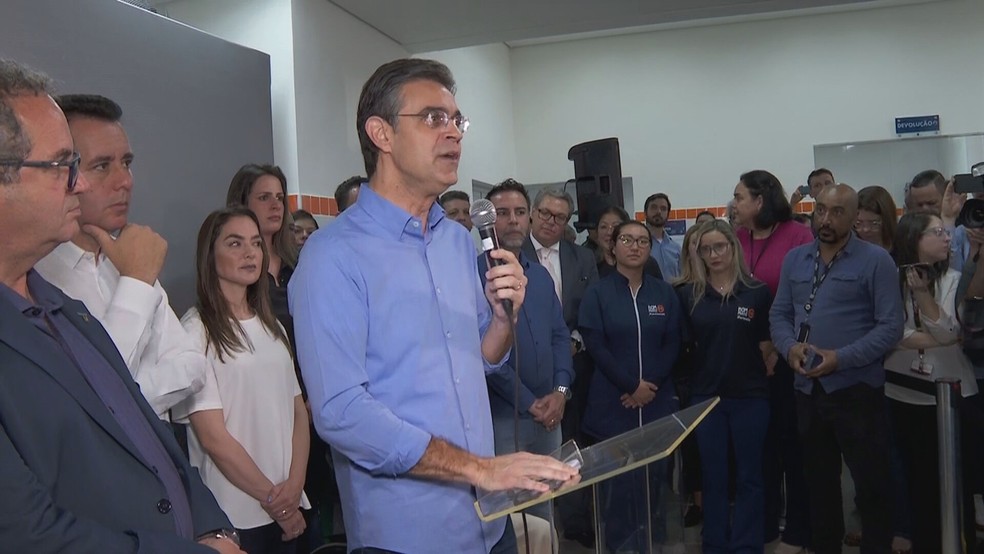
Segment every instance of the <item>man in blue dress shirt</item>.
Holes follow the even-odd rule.
[[[299,360],[310,397],[312,415],[319,434],[332,446],[349,547],[357,552],[454,553],[516,552],[515,537],[502,519],[482,524],[475,512],[476,490],[528,489],[546,491],[539,479],[571,479],[576,472],[552,458],[525,453],[493,457],[493,435],[485,374],[499,369],[512,343],[511,322],[502,302],[510,299],[517,313],[523,303],[527,280],[514,255],[501,249],[491,254],[506,263],[490,270],[483,290],[475,263],[473,242],[464,227],[446,218],[436,199],[456,181],[462,136],[468,125],[455,103],[453,78],[447,67],[431,60],[405,59],[383,64],[364,85],[358,108],[357,127],[369,180],[355,203],[330,226],[310,238],[289,287]]]
[[[813,223],[818,240],[791,250],[784,259],[778,290],[770,312],[771,334],[775,346],[794,370],[799,431],[804,449],[805,468],[808,479],[813,540],[812,550],[819,554],[840,552],[844,526],[840,487],[841,455],[855,480],[863,530],[861,552],[891,552],[893,498],[889,464],[889,432],[884,394],[885,372],[882,361],[903,337],[903,310],[896,266],[886,250],[856,238],[851,231],[858,209],[857,193],[847,185],[825,187],[816,199]]]
[[[666,233],[666,226],[671,208],[670,200],[665,193],[655,193],[647,198],[644,204],[644,211],[647,225],[651,231],[653,239],[651,250],[651,256],[657,261],[665,281],[671,282],[679,276],[680,268],[681,246]]]

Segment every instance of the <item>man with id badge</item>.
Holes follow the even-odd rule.
[[[892,537],[892,487],[889,466],[889,431],[884,393],[885,373],[883,362],[902,337],[903,315],[897,268],[886,250],[856,238],[851,231],[858,212],[858,194],[848,185],[825,187],[817,196],[813,224],[818,240],[791,250],[784,260],[778,289],[770,314],[772,338],[776,347],[794,370],[799,434],[803,443],[813,534],[812,550],[819,554],[840,553],[844,527],[840,477],[842,455],[856,484],[863,533],[861,553],[890,553]]]

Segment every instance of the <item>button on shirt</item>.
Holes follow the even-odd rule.
[[[436,203],[430,208],[425,229],[421,221],[377,194],[369,187],[363,187],[358,203],[344,212],[332,225],[311,236],[289,285],[290,308],[294,317],[298,354],[317,430],[332,448],[350,548],[374,547],[409,553],[452,552],[488,552],[504,533],[504,519],[482,524],[474,511],[475,490],[467,484],[413,478],[405,474],[418,463],[432,437],[440,437],[476,455],[492,457],[494,449],[492,425],[485,375],[500,368],[481,359],[481,338],[493,317],[479,278],[472,241],[464,227],[448,219]]]
[[[901,340],[903,332],[903,309],[898,280],[898,271],[890,255],[880,247],[861,240],[852,235],[827,277],[818,289],[809,318],[810,332],[808,343],[822,349],[836,350],[839,369],[818,379],[824,390],[828,393],[860,383],[875,387],[883,386],[885,378],[883,360]],[[771,336],[778,351],[788,359],[789,351],[795,343],[801,323],[807,320],[805,307],[813,287],[814,267],[817,241],[791,250],[783,262],[778,290],[770,312]],[[796,372],[794,387],[805,394],[812,394],[812,380]],[[820,259],[819,267],[822,276],[826,264]]]
[[[97,260],[95,255],[70,242],[65,242],[36,264],[35,269],[48,281],[69,296],[82,302],[103,325],[126,362],[132,377],[140,385],[141,391],[159,417],[166,420],[168,410],[180,401],[201,389],[205,381],[205,359],[170,308],[167,295],[158,281],[152,286],[138,280],[123,276],[103,254]]]
[[[670,282],[677,278],[680,273],[681,246],[668,235],[664,230],[664,235],[662,239],[657,239],[654,235],[651,247],[651,257],[655,259],[658,263],[665,281]]]
[[[188,539],[192,538],[193,530],[190,504],[184,484],[172,459],[133,395],[121,376],[100,352],[62,312],[62,300],[57,291],[36,272],[32,270],[27,275],[28,288],[37,305],[32,303],[1,283],[0,293],[28,318],[50,343],[52,348],[64,351],[105,406],[145,465],[153,470],[160,480],[165,497],[159,500],[157,505],[159,513],[173,517],[177,534]]]

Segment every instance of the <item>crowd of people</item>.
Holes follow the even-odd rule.
[[[702,212],[679,243],[668,231],[670,196],[659,192],[646,199],[641,222],[616,205],[603,210],[581,246],[567,233],[576,205],[568,192],[549,188],[532,195],[513,178],[489,190],[500,249],[479,253],[470,237],[469,196],[452,190],[469,120],[456,108],[453,75],[441,63],[408,58],[384,64],[365,82],[356,126],[368,176],[347,178],[335,193],[341,215],[322,230],[310,212],[288,210],[286,175],[275,165],[247,163],[232,175],[225,200],[201,224],[196,245],[196,304],[179,319],[158,279],[168,252],[166,239],[127,217],[135,182],[122,108],[110,98],[89,94],[54,95],[46,76],[14,61],[0,60],[0,307],[0,485],[0,552],[230,552],[306,554],[326,545],[337,505],[351,552],[516,552],[545,527],[549,553],[553,525],[568,539],[616,552],[645,552],[666,542],[672,459],[604,481],[594,499],[584,489],[530,509],[524,517],[482,522],[472,505],[483,492],[521,488],[543,493],[547,481],[576,480],[578,470],[552,457],[566,439],[586,448],[711,398],[721,399],[684,446],[681,472],[693,502],[685,519],[701,526],[704,552],[761,552],[772,542],[778,554],[839,552],[844,541],[871,553],[940,551],[941,534],[933,379],[959,378],[968,422],[962,426],[966,541],[975,545],[974,494],[982,490],[971,463],[980,459],[978,379],[984,377],[984,352],[972,331],[984,328],[983,231],[955,225],[964,200],[938,171],[921,172],[905,188],[905,214],[898,220],[892,196],[882,187],[851,188],[822,168],[807,176],[815,212],[800,222],[777,177],[760,169],[740,174],[726,221]],[[845,530],[841,493],[842,459],[854,479],[861,529]],[[601,513],[600,538],[590,516]]]

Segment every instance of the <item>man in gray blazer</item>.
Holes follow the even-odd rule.
[[[0,236],[5,241],[0,251],[0,491],[0,551],[26,553],[240,553],[230,523],[181,452],[177,442],[144,399],[110,337],[82,303],[70,299],[32,270],[35,263],[78,231],[79,195],[88,189],[66,120],[49,93],[48,78],[14,62],[0,59]]]
[[[537,261],[546,268],[554,282],[557,295],[561,300],[564,319],[571,333],[571,344],[575,377],[571,388],[572,398],[567,404],[562,422],[562,440],[580,439],[580,422],[587,399],[587,391],[593,369],[590,357],[582,348],[581,337],[577,330],[579,305],[588,286],[599,280],[595,255],[586,248],[563,240],[564,232],[574,210],[574,201],[569,194],[558,189],[543,189],[536,195],[531,215],[531,232],[521,249],[528,259]],[[565,538],[576,540],[587,546],[593,544],[593,529],[590,521],[587,496],[576,492],[558,501],[558,506],[565,531]]]

